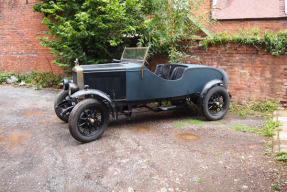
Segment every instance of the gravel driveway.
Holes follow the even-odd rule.
[[[279,185],[282,191],[287,191],[286,167],[265,155],[266,147],[266,139],[254,134],[236,131],[230,128],[233,125],[246,125],[250,127],[262,126],[263,119],[254,117],[241,118],[229,113],[223,120],[215,122],[204,121],[200,124],[191,124],[187,120],[191,118],[196,119],[202,118],[183,112],[170,112],[137,114],[130,119],[122,118],[116,121],[111,120],[109,128],[99,140],[86,144],[80,144],[71,137],[67,125],[57,118],[53,110],[53,101],[59,90],[46,90],[36,91],[31,88],[23,88],[8,86],[0,86],[0,187],[0,191],[118,191],[143,191],[147,192],[166,191],[274,191],[272,185]],[[180,128],[176,125],[185,125]]]

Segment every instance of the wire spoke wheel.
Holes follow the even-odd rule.
[[[204,98],[202,108],[203,113],[208,120],[218,120],[224,117],[228,110],[229,106],[230,98],[228,93],[224,87],[217,86],[209,90],[205,97]]]

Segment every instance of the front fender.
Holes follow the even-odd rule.
[[[70,96],[72,99],[76,99],[82,96],[92,96],[90,97],[95,98],[101,100],[101,101],[106,100],[112,108],[113,110],[113,117],[116,118],[117,118],[117,113],[116,108],[114,103],[110,97],[111,96],[109,96],[103,92],[99,90],[93,89],[88,89],[86,90],[82,90],[78,91]],[[104,103],[106,104],[105,101]],[[109,107],[108,105],[107,107]]]
[[[203,100],[204,97],[211,88],[215,86],[224,86],[224,82],[223,81],[218,79],[215,79],[211,81],[206,84],[203,88],[200,94],[198,101],[198,103],[197,103],[199,107],[201,107]]]

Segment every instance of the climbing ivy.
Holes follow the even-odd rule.
[[[265,48],[266,52],[268,52],[273,55],[277,56],[282,55],[287,55],[287,30],[285,30],[275,34],[271,32],[265,32],[263,38],[263,42],[262,44]]]
[[[272,55],[278,56],[283,55],[287,55],[287,30],[284,30],[280,32],[276,33],[274,33],[270,31],[264,31],[262,36],[261,34],[260,36],[260,29],[256,28],[248,31],[238,28],[240,31],[239,33],[229,34],[226,32],[221,33],[217,33],[213,38],[207,38],[202,41],[201,42],[203,46],[207,49],[213,44],[218,45],[223,44],[229,42],[231,42],[239,44],[245,44],[250,45],[259,46],[264,49],[265,49],[265,51]]]

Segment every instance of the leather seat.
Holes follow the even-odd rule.
[[[154,73],[155,74],[164,79],[170,80],[168,79],[170,79],[170,76],[171,66],[167,64],[163,64],[161,65],[157,65],[156,69]]]
[[[170,77],[170,80],[175,80],[179,79],[183,76],[184,70],[187,68],[183,67],[176,67],[173,71]]]

